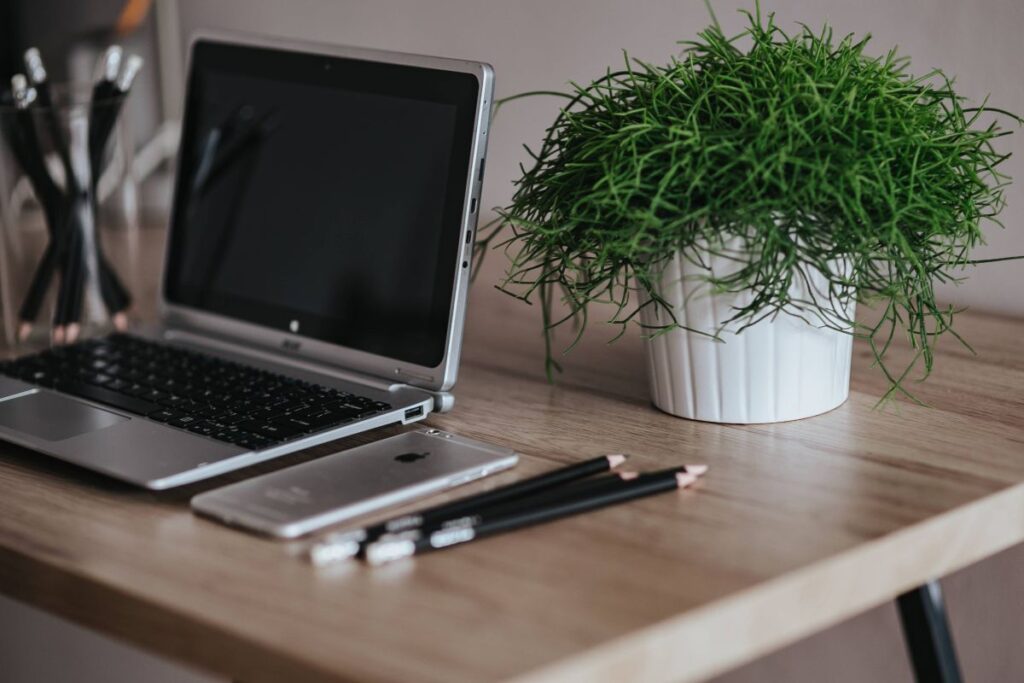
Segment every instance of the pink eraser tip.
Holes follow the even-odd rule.
[[[704,475],[708,470],[708,466],[705,464],[698,464],[694,465],[686,465],[685,470],[687,473],[692,474],[698,477]]]
[[[608,460],[610,468],[614,468],[620,465],[626,461],[626,456],[622,454],[615,454],[606,456]]]

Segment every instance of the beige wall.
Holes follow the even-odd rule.
[[[646,60],[663,61],[677,49],[676,41],[691,38],[709,19],[700,0],[314,0],[180,0],[183,36],[200,27],[218,27],[309,39],[483,60],[495,65],[499,97],[534,89],[564,88],[568,80],[588,80],[621,60],[621,49]],[[976,99],[992,92],[995,102],[1013,111],[1024,112],[1024,40],[1024,1],[1014,0],[765,0],[763,8],[776,10],[781,26],[792,27],[797,20],[816,26],[829,20],[839,32],[872,33],[877,54],[897,45],[912,57],[919,72],[938,66],[957,76],[961,92]],[[501,112],[493,131],[483,207],[507,201],[519,162],[526,159],[520,145],[536,143],[557,110],[557,101],[549,99],[514,103]],[[1024,315],[1024,262],[986,265],[959,288],[944,287],[943,298],[984,309]],[[1023,181],[1009,192],[1005,231],[990,230],[988,246],[978,252],[980,258],[1024,253],[1024,129],[1007,147],[1015,154],[1006,169]],[[734,10],[748,4],[733,0],[713,2],[725,29],[739,29],[744,21]]]

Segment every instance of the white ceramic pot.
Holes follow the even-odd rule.
[[[718,339],[679,328],[648,339],[649,378],[654,405],[665,412],[685,418],[722,423],[762,423],[786,421],[821,414],[839,406],[848,398],[852,335],[783,313],[763,320],[737,333],[737,324],[720,331]],[[714,294],[701,278],[709,272],[677,253],[664,267],[658,293],[670,304],[679,323],[695,330],[714,332],[735,313],[734,307],[750,300],[748,293]],[[667,312],[654,304],[643,307],[640,320],[646,328],[664,326],[669,320]],[[734,260],[709,255],[702,259],[718,275],[735,266]],[[816,271],[809,279],[809,287],[819,292],[828,290],[824,278]],[[853,309],[845,317],[852,320]]]

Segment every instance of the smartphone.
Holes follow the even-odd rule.
[[[322,457],[318,459],[197,495],[190,502],[194,512],[227,524],[278,538],[293,538],[372,512],[457,486],[512,467],[519,461],[515,451],[434,429],[420,429]]]

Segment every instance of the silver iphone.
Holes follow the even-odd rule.
[[[513,467],[519,459],[514,451],[434,429],[422,429],[401,434],[197,495],[190,501],[194,512],[234,526],[280,538],[294,538],[340,522],[450,488]]]

